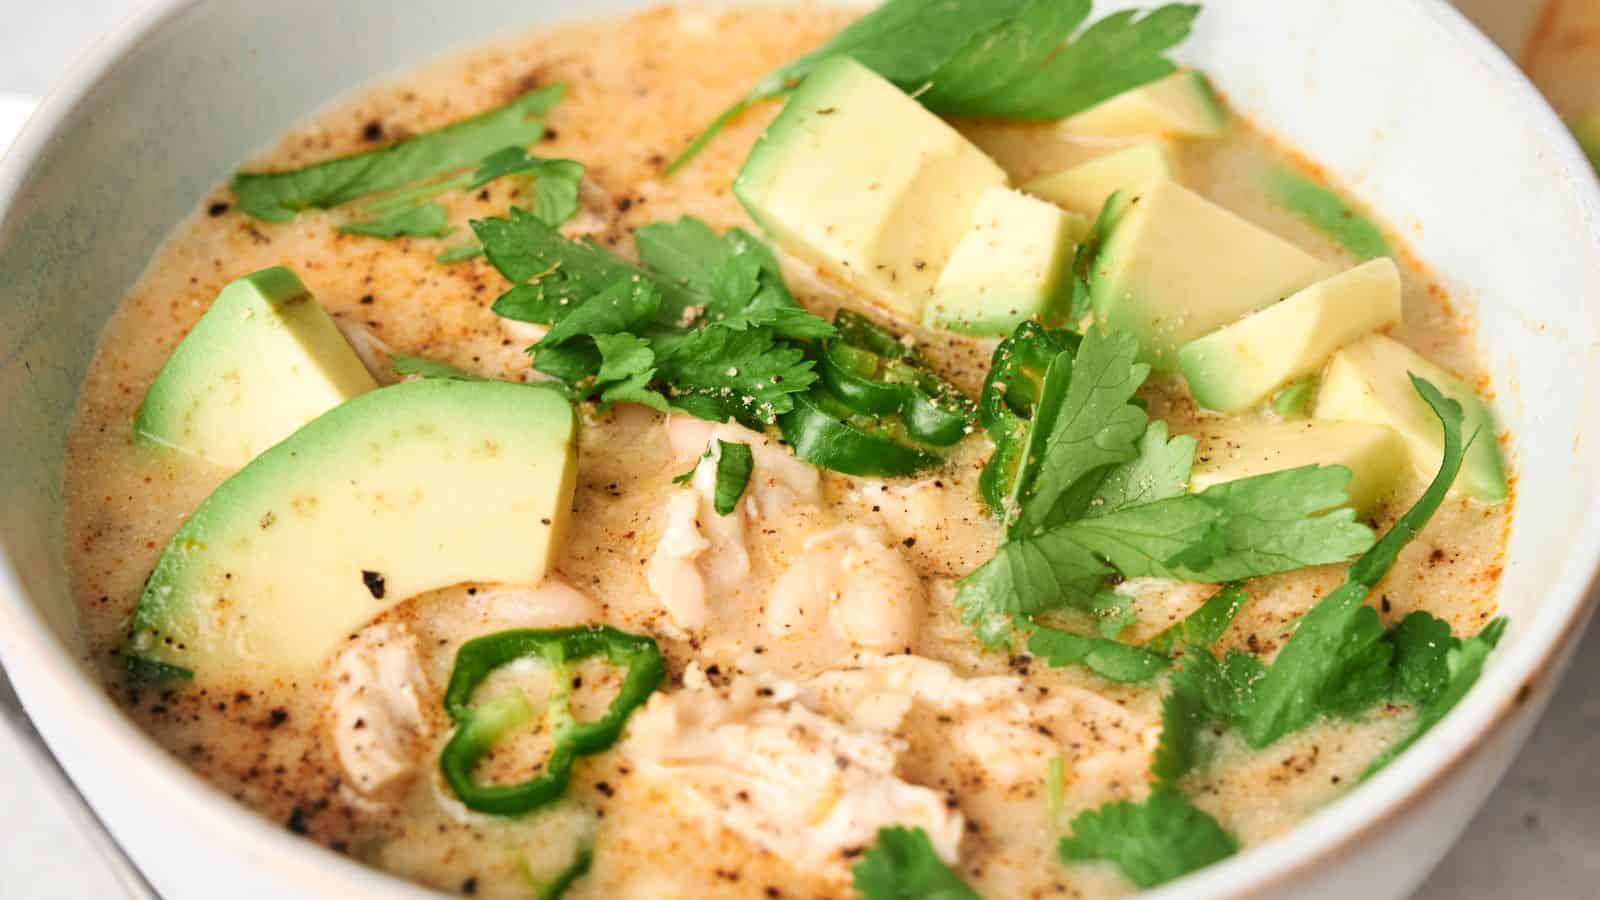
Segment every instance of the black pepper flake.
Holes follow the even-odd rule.
[[[305,836],[308,832],[308,829],[306,812],[299,806],[295,806],[291,812],[286,824],[289,831],[297,835]]]
[[[478,880],[476,876],[466,878],[462,883],[460,890],[463,895],[471,896],[476,894],[478,889]]]
[[[276,728],[287,722],[289,715],[286,709],[280,707],[272,709],[269,713],[268,724],[269,728]]]
[[[361,297],[358,302],[362,305],[372,305],[375,301],[374,295],[370,294],[366,294]]]
[[[916,537],[907,537],[902,542],[904,547],[911,548],[915,546],[916,542]]]
[[[362,570],[361,576],[364,585],[375,599],[383,599],[385,595],[385,580],[381,573],[370,570]]]
[[[208,215],[214,218],[222,216],[229,211],[230,205],[225,202],[214,202],[208,208]]]
[[[362,133],[363,139],[369,142],[375,142],[383,139],[384,129],[382,123],[375,120],[367,123],[364,127]]]
[[[607,781],[598,781],[595,786],[596,790],[603,795],[609,798],[614,796],[615,790]]]

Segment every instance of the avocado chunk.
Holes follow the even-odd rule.
[[[172,353],[144,397],[135,421],[135,433],[142,439],[191,454],[221,467],[239,468],[327,410],[378,385],[333,322],[292,271],[278,266],[250,274],[228,284]]]
[[[1571,122],[1570,126],[1580,146],[1596,170],[1600,173],[1600,113],[1595,113],[1585,117]]]
[[[1255,407],[1286,382],[1319,371],[1332,353],[1369,333],[1397,325],[1401,319],[1401,283],[1398,267],[1389,259],[1377,259],[1303,289],[1291,297],[1182,347],[1177,362],[1199,406],[1223,413],[1237,413]]]
[[[1070,210],[1090,216],[1097,216],[1111,195],[1118,192],[1134,193],[1158,178],[1176,179],[1177,166],[1174,156],[1167,142],[1156,140],[1141,143],[1100,157],[1061,172],[1034,180],[1023,187],[1024,191]]]
[[[1054,326],[1066,315],[1072,290],[1071,271],[1073,250],[1092,226],[1088,219],[1011,189],[996,187],[983,193],[970,226],[939,278],[933,296],[925,306],[923,320],[926,326],[972,335],[1005,337],[1024,321],[1032,318]]]
[[[1398,433],[1388,426],[1357,422],[1313,420],[1280,423],[1237,420],[1205,421],[1193,435],[1198,443],[1190,489],[1197,492],[1224,482],[1310,465],[1341,466],[1350,470],[1353,476],[1347,490],[1350,506],[1364,515],[1387,497],[1410,471],[1405,449]]]
[[[1443,393],[1461,404],[1464,414],[1464,439],[1476,434],[1454,488],[1472,498],[1491,503],[1503,501],[1508,493],[1505,466],[1498,441],[1498,430],[1490,409],[1465,382],[1393,339],[1375,333],[1333,354],[1324,372],[1313,417],[1320,419],[1367,422],[1393,427],[1403,439],[1410,462],[1420,477],[1428,478],[1437,472],[1443,453],[1443,427],[1409,380],[1412,374],[1429,381]]]
[[[1336,268],[1168,179],[1158,179],[1132,198],[1095,259],[1090,283],[1094,313],[1107,328],[1129,332],[1142,340],[1144,360],[1159,370],[1172,370],[1178,348],[1333,274]]]
[[[915,322],[940,274],[967,229],[983,191],[1009,184],[1004,170],[956,130],[873,71],[845,56],[823,62],[807,77],[749,155],[733,189],[754,220],[788,250],[808,260],[887,309]]]
[[[1227,131],[1231,116],[1228,109],[1203,73],[1191,70],[1179,72],[1115,97],[1064,121],[1061,128],[1072,133],[1114,137],[1153,135],[1167,135],[1189,138],[1221,138]]]
[[[321,416],[244,467],[205,499],[167,545],[142,594],[125,653],[131,664],[188,670],[196,680],[310,678],[341,641],[392,606],[422,592],[469,581],[535,584],[544,578],[562,544],[574,494],[577,424],[571,404],[553,388],[498,382],[424,378],[365,393]]]

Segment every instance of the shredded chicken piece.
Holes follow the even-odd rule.
[[[336,316],[334,320],[336,326],[363,365],[379,384],[393,384],[399,380],[394,371],[391,360],[392,349],[368,327],[360,322]]]
[[[595,623],[601,619],[601,608],[593,599],[562,581],[548,578],[536,588],[498,588],[479,594],[480,602],[489,618],[507,628],[539,628],[562,627]]]
[[[804,551],[773,585],[766,608],[766,628],[775,635],[788,638],[811,636],[828,621],[836,635],[856,647],[872,650],[907,652],[916,646],[926,607],[925,591],[920,579],[882,531],[869,527],[845,525],[815,536],[806,542]]]
[[[664,512],[666,523],[646,573],[651,588],[668,614],[668,634],[681,638],[707,627],[712,611],[707,597],[732,592],[752,571],[746,533],[751,522],[786,514],[797,507],[820,504],[820,477],[814,468],[795,459],[786,449],[755,432],[733,424],[718,425],[685,416],[668,417],[668,435],[677,458],[699,460],[688,484],[669,493]],[[755,465],[745,497],[730,515],[719,515],[714,508],[717,463],[721,452],[716,440],[747,444],[752,448]]]
[[[439,705],[435,693],[421,667],[417,639],[401,624],[377,624],[362,631],[334,658],[329,675],[332,687],[330,710],[335,750],[351,784],[363,795],[374,796],[409,779],[419,769],[419,757],[433,730],[433,721],[428,712]]]
[[[965,820],[939,792],[901,780],[894,770],[905,743],[885,733],[849,728],[796,702],[794,684],[763,684],[746,678],[731,689],[715,690],[690,677],[686,691],[657,695],[630,721],[623,749],[643,776],[667,786],[688,813],[706,827],[723,828],[805,870],[847,879],[851,854],[872,843],[879,828],[894,825],[924,828],[942,860],[956,863]]]

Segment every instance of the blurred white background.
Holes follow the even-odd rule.
[[[1600,692],[1590,688],[1600,681],[1600,630],[1587,638],[1574,668],[1518,763],[1464,838],[1417,897],[1421,900],[1500,900],[1511,896],[1557,900],[1600,897],[1600,708]],[[10,737],[0,733],[0,808],[6,816],[0,827],[0,897],[4,900],[114,900],[117,891],[84,842],[73,833],[49,794],[36,782]],[[49,90],[86,47],[147,2],[143,0],[0,0],[0,93],[37,98]],[[1459,0],[1510,46],[1518,46],[1534,18],[1533,0]],[[0,120],[0,147],[5,143],[5,123]],[[1296,2],[1334,2],[1338,0],[1292,0]]]

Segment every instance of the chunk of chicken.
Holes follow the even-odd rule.
[[[1025,684],[1021,678],[1009,675],[962,677],[947,663],[915,655],[869,656],[861,657],[853,667],[826,671],[798,683],[799,699],[805,704],[858,727],[892,732],[898,730],[913,705],[919,703],[942,712],[1006,705],[1013,712],[1027,713],[1022,701]]]
[[[814,468],[795,459],[786,449],[757,432],[732,424],[719,425],[683,416],[671,416],[667,421],[668,437],[678,458],[699,460],[688,484],[669,493],[664,513],[666,522],[646,572],[648,583],[667,612],[668,634],[680,638],[706,629],[712,613],[707,596],[729,593],[748,577],[752,568],[746,533],[752,521],[783,515],[801,506],[813,506],[820,502],[820,477]],[[755,464],[745,498],[730,515],[719,515],[715,509],[716,469],[721,452],[716,440],[748,444],[752,448]]]
[[[478,597],[486,619],[503,628],[553,628],[597,623],[603,612],[593,599],[562,581],[548,578],[536,588],[502,587],[479,593]]]
[[[799,459],[783,444],[763,434],[733,423],[717,424],[684,415],[672,415],[666,421],[668,437],[675,456],[683,463],[699,457],[718,440],[746,444],[751,448],[755,464],[746,497],[754,503],[753,514],[757,517],[772,517],[798,505],[817,506],[822,502],[821,475],[815,467]]]
[[[409,779],[418,769],[420,756],[433,731],[434,721],[428,712],[439,704],[420,662],[417,639],[401,624],[377,624],[362,631],[335,657],[329,673],[332,690],[330,714],[335,750],[351,784],[363,795],[377,796]]]
[[[916,644],[925,615],[926,599],[922,582],[897,549],[889,544],[887,536],[875,528],[847,525],[817,535],[808,540],[802,553],[774,584],[766,604],[765,623],[770,633],[783,638],[811,637],[829,622],[834,634],[854,646],[868,650],[909,652]]]
[[[668,788],[686,812],[706,827],[727,830],[805,870],[840,879],[847,878],[850,859],[861,848],[871,845],[879,828],[895,825],[924,828],[940,857],[951,864],[957,861],[965,819],[936,791],[901,780],[894,771],[904,743],[886,734],[849,728],[796,702],[794,684],[763,685],[747,678],[729,690],[697,686],[672,694],[658,694],[630,721],[623,749],[642,774]]]

